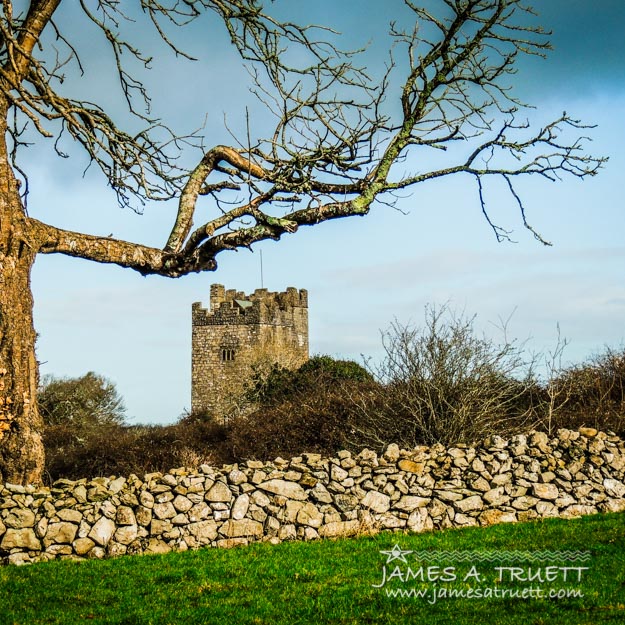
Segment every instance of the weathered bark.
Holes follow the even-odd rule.
[[[42,436],[43,423],[37,409],[36,397],[38,378],[38,368],[35,356],[35,333],[33,323],[33,300],[30,285],[30,273],[37,251],[37,245],[30,237],[27,219],[20,199],[18,184],[8,163],[4,133],[0,131],[0,482],[23,484],[40,482],[44,463]]]

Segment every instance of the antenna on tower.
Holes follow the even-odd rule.
[[[263,259],[262,250],[260,250],[260,272],[261,284],[261,288],[264,288],[264,284],[263,267]]]

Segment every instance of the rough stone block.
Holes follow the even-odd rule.
[[[53,544],[71,544],[75,538],[78,530],[78,526],[72,523],[66,522],[61,522],[57,523],[53,523],[49,524],[45,538],[43,539],[43,543],[46,548]]]
[[[6,529],[6,531],[0,544],[0,548],[7,551],[16,548],[21,548],[35,551],[39,551],[41,548],[41,544],[32,528],[24,528],[20,529],[12,528]]]
[[[501,523],[509,523],[517,521],[517,516],[515,512],[492,509],[486,509],[479,516],[479,520],[481,524],[486,526]]]
[[[35,521],[35,515],[33,511],[25,508],[13,508],[10,514],[4,519],[4,523],[8,528],[17,529],[30,528],[34,527]]]
[[[431,517],[430,517],[426,508],[418,508],[410,514],[406,523],[407,529],[414,532],[421,532],[433,529],[434,525]]]
[[[75,553],[80,556],[86,555],[95,545],[94,541],[88,538],[79,538],[73,542],[73,546]]]
[[[137,538],[138,528],[136,525],[126,525],[117,529],[114,535],[114,540],[119,543],[124,545],[128,545],[131,543]]]
[[[261,490],[286,497],[289,499],[300,500],[305,500],[307,497],[306,493],[302,487],[297,483],[279,479],[272,479],[274,480],[269,480],[262,483],[258,486]]]
[[[251,537],[258,538],[262,536],[263,532],[263,525],[256,521],[250,519],[236,520],[227,520],[220,529],[220,533],[229,538],[244,537]]]
[[[199,544],[207,544],[216,539],[218,534],[217,525],[213,520],[206,520],[193,523],[187,526],[187,531],[198,540]]]
[[[95,524],[88,536],[90,538],[100,546],[106,546],[115,532],[116,528],[115,523],[110,519],[106,517],[101,517]]]
[[[429,504],[431,500],[430,498],[407,495],[400,498],[392,507],[399,510],[406,512],[411,512],[418,508],[424,508]]]
[[[161,503],[155,504],[153,509],[153,513],[156,518],[161,520],[168,519],[175,517],[177,513],[174,507],[171,502]]]
[[[231,502],[233,495],[227,484],[220,481],[216,481],[207,493],[205,497],[206,501],[211,502]]]
[[[390,508],[390,497],[379,492],[372,490],[366,493],[366,495],[361,504],[364,508],[368,508],[378,513],[382,513],[387,512]]]
[[[556,500],[559,495],[559,491],[557,485],[552,483],[536,483],[538,484],[533,484],[532,488],[534,496],[540,499],[547,500]]]
[[[63,521],[70,522],[78,525],[81,521],[83,516],[80,511],[67,508],[58,511],[57,516]]]
[[[250,503],[250,498],[248,494],[241,494],[235,501],[232,508],[231,515],[232,520],[239,520],[243,519],[246,515],[248,511]]]
[[[462,512],[465,512],[477,510],[481,510],[484,504],[480,496],[474,495],[462,500],[454,502],[455,507]]]
[[[130,526],[135,525],[137,521],[135,515],[131,507],[125,506],[121,506],[117,509],[116,520],[116,524],[124,526],[125,525]]]
[[[331,538],[352,536],[358,533],[360,528],[360,524],[358,520],[353,520],[349,521],[340,521],[328,523],[321,526],[318,532],[321,538]]]

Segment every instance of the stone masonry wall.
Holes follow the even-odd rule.
[[[258,289],[249,295],[235,290],[225,290],[223,285],[213,284],[210,293],[210,309],[204,309],[198,301],[192,305],[192,397],[191,405],[194,412],[206,411],[220,417],[231,412],[242,392],[244,383],[252,373],[254,364],[277,363],[288,368],[298,367],[308,359],[309,350],[308,327],[308,296],[306,290],[298,290],[292,287],[281,293],[270,292],[266,289]]]
[[[203,465],[198,470],[177,469],[164,474],[72,481],[60,480],[49,489],[0,484],[0,556],[2,562],[19,564],[61,558],[79,559],[192,549],[202,547],[227,547],[257,541],[311,540],[385,530],[421,531],[442,528],[522,521],[553,516],[569,517],[600,512],[625,511],[625,440],[590,429],[577,431],[561,430],[552,439],[542,432],[516,436],[507,441],[495,435],[475,446],[421,447],[407,452],[391,444],[381,456],[367,449],[354,456],[344,450],[332,459],[309,453],[289,460],[277,459],[269,463],[254,461],[218,468]]]

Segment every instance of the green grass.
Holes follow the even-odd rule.
[[[328,623],[343,625],[377,623],[399,624],[418,623],[454,625],[483,624],[505,625],[516,623],[525,625],[625,623],[625,513],[585,517],[569,521],[554,519],[531,523],[445,531],[416,535],[386,533],[371,537],[309,543],[260,544],[229,550],[216,549],[156,556],[125,557],[113,560],[80,562],[58,561],[21,567],[0,567],[0,624],[107,623],[135,625],[170,624],[286,625]],[[558,589],[581,592],[583,597],[559,599],[536,598],[442,599],[432,603],[432,583],[404,579],[409,565],[414,574],[420,567],[435,566],[453,569],[457,579],[451,582],[438,581],[436,586],[464,590],[477,587]],[[542,566],[585,566],[581,581],[570,571],[567,581],[510,584],[506,578],[498,583],[496,567],[513,566],[504,551],[536,552],[542,550],[556,551],[569,550],[591,552],[588,563],[570,563],[555,555],[541,562],[520,563],[522,572]],[[442,551],[498,552],[494,562],[461,562],[458,555],[443,556]],[[431,555],[417,561],[415,554],[407,554],[408,565],[398,560],[389,563],[381,550],[391,550],[396,543],[405,551],[428,551]],[[386,590],[414,588],[429,592],[426,598],[387,596]],[[376,589],[381,582],[385,565],[387,572],[387,585]],[[463,580],[470,572],[483,576],[479,583],[474,576]]]

